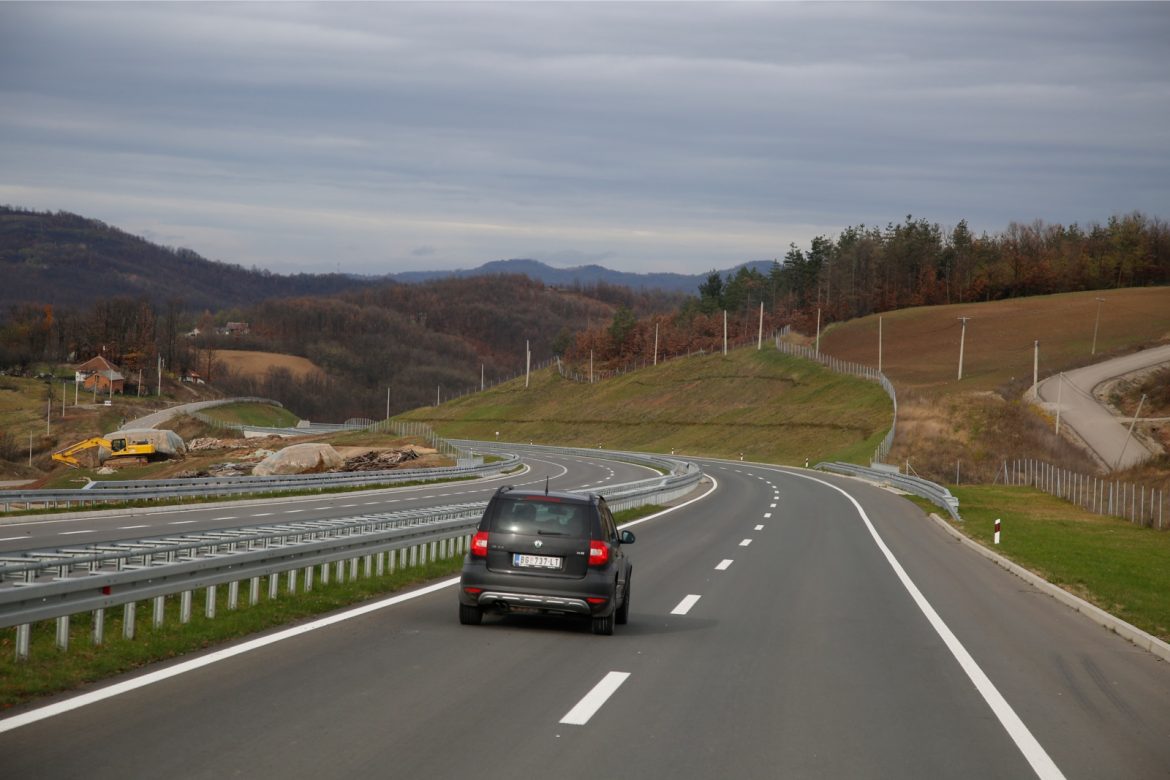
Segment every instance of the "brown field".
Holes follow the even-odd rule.
[[[215,360],[221,362],[233,371],[248,377],[262,377],[272,367],[286,368],[298,379],[314,373],[322,373],[321,369],[308,359],[296,356],[278,353],[242,350],[216,350]]]
[[[1170,340],[1170,286],[1074,293],[971,304],[913,308],[882,314],[883,370],[898,388],[912,388],[929,395],[974,391],[1000,390],[1007,384],[1021,391],[1032,384],[1033,340],[1039,340],[1039,373],[1042,377]],[[835,325],[822,334],[821,349],[829,355],[877,367],[878,360],[878,318],[877,314]],[[967,317],[962,382],[957,380],[962,315]],[[1103,298],[1095,357],[1091,352],[1098,297]]]
[[[1034,457],[1090,474],[1095,465],[1078,447],[1053,433],[1052,421],[1021,398],[1032,383],[1033,342],[1039,339],[1039,378],[1170,340],[1170,287],[1158,287],[1075,293],[972,304],[913,308],[882,314],[883,369],[898,390],[899,416],[891,462],[909,462],[921,475],[944,482],[992,482],[1004,458]],[[837,324],[822,334],[821,350],[830,355],[876,367],[878,363],[878,315]],[[1147,466],[1140,479],[1164,485],[1167,476],[1157,460]],[[961,382],[957,378],[962,315],[968,317]],[[1091,354],[1098,297],[1103,298],[1095,355]]]

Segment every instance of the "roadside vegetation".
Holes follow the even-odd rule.
[[[730,352],[677,359],[591,384],[562,378],[555,368],[534,372],[527,388],[523,377],[488,391],[402,415],[402,419],[428,422],[442,437],[471,439],[712,456],[801,465],[807,460],[844,460],[865,464],[893,421],[889,398],[877,383],[831,372],[820,365],[784,355],[766,345],[764,349],[742,348]]]
[[[965,534],[1064,589],[1163,640],[1170,641],[1170,542],[1170,534],[1150,528],[1143,528],[1117,518],[1099,516],[1029,487],[967,486],[952,490],[959,499],[964,523],[952,524]],[[994,520],[1001,519],[1001,544],[993,545]]]

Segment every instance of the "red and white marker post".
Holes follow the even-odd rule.
[[[994,524],[994,545],[1000,545],[1001,524],[1001,520],[997,518]]]

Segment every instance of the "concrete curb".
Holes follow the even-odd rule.
[[[983,556],[1070,608],[1108,630],[1112,631],[1140,648],[1148,651],[1164,661],[1170,661],[1170,644],[1161,640],[1051,583],[1019,565],[990,550],[986,547],[964,535],[934,512],[928,516],[948,533],[961,543],[973,549]]]

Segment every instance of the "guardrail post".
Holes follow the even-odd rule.
[[[68,649],[69,643],[69,638],[70,616],[57,617],[56,624],[56,645],[59,649],[64,651]]]
[[[376,575],[381,578],[385,572],[385,551],[377,553],[376,558]]]
[[[31,628],[30,624],[21,624],[16,627],[15,657],[17,661],[28,661],[30,650],[30,640]]]
[[[228,610],[236,610],[238,607],[239,581],[233,581],[229,583],[228,598]]]
[[[260,577],[253,577],[250,579],[249,598],[249,605],[252,606],[256,605],[259,601],[259,593]]]
[[[328,563],[322,563],[321,566],[321,581],[322,585],[327,585],[329,582],[329,568],[330,568]]]
[[[188,590],[180,593],[180,620],[181,624],[189,623],[191,619],[192,605],[192,592]]]
[[[371,578],[373,569],[372,555],[365,555],[363,558],[363,564],[364,576],[367,578]]]
[[[350,570],[349,577],[350,581],[355,581],[358,577],[358,569],[359,559],[357,557],[350,559]]]
[[[125,603],[123,611],[123,638],[129,640],[134,639],[136,626],[136,602],[132,602]]]
[[[216,585],[211,585],[206,587],[205,596],[205,617],[211,619],[215,617],[216,613]]]
[[[297,591],[297,569],[289,569],[287,576],[287,590],[289,595],[295,595]],[[312,567],[305,568],[304,587],[304,591],[311,591],[312,583]],[[275,600],[279,583],[279,574],[271,575],[272,582],[276,584],[270,589],[270,598]]]
[[[158,596],[153,599],[153,603],[152,624],[155,629],[159,628],[164,624],[165,608],[165,596]]]
[[[279,573],[273,573],[268,575],[267,583],[268,585],[268,596],[269,600],[274,600],[278,597],[279,581]]]
[[[314,582],[315,567],[311,566],[305,568],[304,573],[304,584],[303,589],[306,593],[312,590]]]
[[[104,624],[105,612],[104,608],[98,608],[93,611],[93,620],[92,645],[99,646],[104,643]]]

